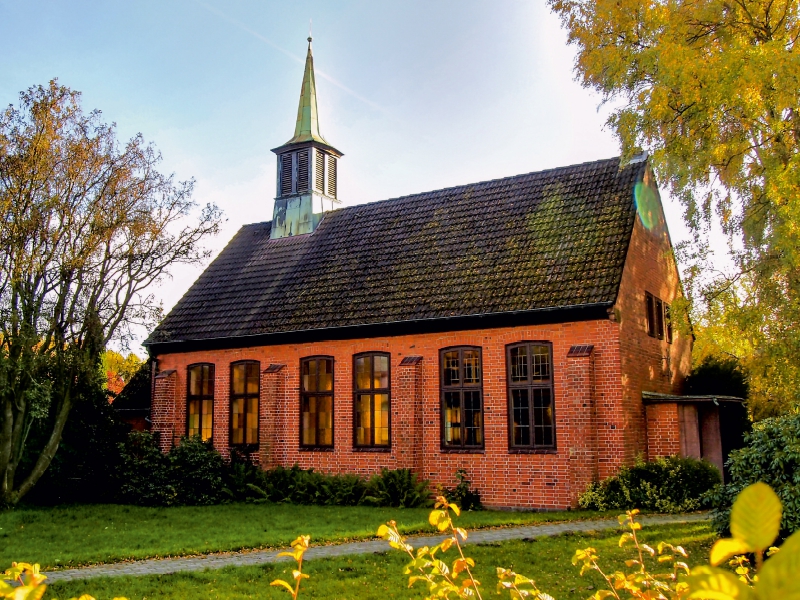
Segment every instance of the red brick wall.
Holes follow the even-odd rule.
[[[659,403],[646,406],[647,432],[647,451],[649,459],[666,456],[681,454],[680,426],[677,403]]]
[[[172,420],[169,424],[160,421],[154,429],[185,433],[186,366],[202,361],[216,364],[214,444],[222,452],[228,454],[229,384],[230,363],[243,359],[260,361],[262,372],[271,364],[282,364],[286,367],[276,373],[263,373],[261,383],[261,456],[264,466],[297,464],[329,472],[373,473],[382,468],[410,467],[436,484],[452,486],[456,469],[464,468],[488,505],[546,508],[562,508],[572,505],[576,497],[595,476],[598,461],[609,461],[617,450],[590,436],[596,428],[591,404],[599,397],[610,407],[618,403],[622,378],[617,341],[618,325],[609,320],[396,337],[380,339],[342,341],[159,355],[159,368],[176,372],[157,381],[155,409],[172,393],[174,410],[154,409],[154,421]],[[546,340],[553,343],[557,451],[549,453],[509,454],[505,345],[524,340]],[[485,450],[474,453],[444,453],[440,448],[439,349],[459,345],[482,346]],[[352,355],[367,351],[391,352],[392,442],[391,452],[368,452],[353,450]],[[335,357],[334,451],[299,450],[299,364],[302,357],[321,354]],[[592,358],[566,358],[571,345],[594,344]],[[401,366],[399,362],[408,355],[422,356],[420,364]]]
[[[649,228],[637,217],[633,231],[614,314],[620,325],[620,350],[622,378],[621,403],[616,413],[611,415],[608,421],[615,420],[616,429],[601,431],[601,445],[608,442],[621,450],[617,462],[601,463],[600,476],[605,477],[612,473],[621,461],[630,464],[638,452],[646,458],[669,454],[669,444],[663,448],[648,440],[645,408],[641,400],[642,391],[665,393],[680,393],[683,382],[691,367],[691,337],[680,334],[677,328],[673,328],[673,344],[647,335],[645,291],[670,304],[682,294],[679,275],[660,201],[648,218]],[[606,420],[601,417],[601,428]]]

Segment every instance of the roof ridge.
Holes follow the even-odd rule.
[[[535,175],[541,175],[553,172],[563,171],[583,167],[620,160],[620,156],[592,161],[588,161],[565,166],[552,168],[492,179],[485,180],[464,184],[409,194],[361,203],[349,206],[343,206],[329,212],[336,213],[351,210],[386,202],[395,201],[400,201],[421,196],[446,192],[454,192],[469,187],[516,180]]]

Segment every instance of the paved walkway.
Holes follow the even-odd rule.
[[[45,573],[49,582],[64,581],[102,577],[159,575],[190,571],[201,571],[207,569],[217,569],[230,566],[244,566],[292,560],[286,557],[278,557],[280,550],[261,550],[233,553],[220,553],[194,557],[144,560],[86,567]],[[478,544],[550,536],[568,532],[595,531],[613,529],[619,527],[616,519],[569,522],[469,531],[467,544]],[[312,546],[305,554],[305,560],[346,555],[369,554],[391,551],[386,541],[379,540],[346,543],[335,545]],[[679,515],[643,517],[641,523],[648,525],[693,522],[707,520],[708,514]],[[412,536],[407,540],[415,547],[439,544],[446,536],[432,536]]]

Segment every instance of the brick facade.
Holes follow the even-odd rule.
[[[487,505],[550,509],[574,506],[577,496],[588,484],[632,458],[648,442],[624,431],[625,424],[636,423],[645,411],[640,399],[629,407],[618,401],[624,382],[619,337],[620,325],[610,320],[393,337],[383,339],[335,341],[163,355],[158,358],[161,374],[156,381],[154,420],[165,444],[185,433],[186,375],[188,365],[203,362],[216,364],[213,444],[224,454],[228,455],[229,391],[230,363],[241,360],[258,360],[262,371],[261,385],[259,458],[264,467],[295,464],[328,472],[376,473],[381,467],[410,468],[436,484],[453,486],[455,470],[464,468]],[[517,453],[509,451],[508,409],[505,345],[525,340],[552,341],[555,400],[556,448],[555,452]],[[440,444],[439,349],[459,345],[481,346],[483,353],[483,390],[485,449],[478,452],[443,451]],[[369,350],[391,353],[391,450],[367,451],[353,449],[353,355]],[[304,450],[299,448],[299,359],[322,354],[334,357],[334,450]],[[567,357],[573,345],[593,345],[590,356]],[[416,364],[400,365],[406,356],[422,357]],[[272,365],[285,365],[275,372],[264,372]],[[659,453],[658,441],[652,452]]]
[[[207,362],[215,365],[213,444],[225,455],[229,455],[230,363],[242,360],[259,361],[261,373],[258,459],[265,468],[281,465],[369,475],[383,468],[410,468],[435,484],[453,486],[456,469],[463,468],[487,505],[548,509],[572,507],[589,483],[612,474],[623,464],[631,464],[637,455],[652,457],[680,452],[678,416],[668,405],[644,406],[641,391],[677,393],[691,365],[691,339],[675,330],[672,344],[647,335],[645,291],[671,304],[680,294],[680,282],[660,204],[654,218],[650,212],[647,228],[636,218],[616,302],[607,319],[457,331],[162,354],[157,356],[159,372],[154,385],[153,422],[165,450],[186,432],[186,377],[188,365]],[[506,345],[524,341],[546,341],[552,344],[556,450],[536,452],[510,451]],[[452,345],[481,347],[485,449],[478,451],[448,451],[441,448],[439,351]],[[388,451],[366,451],[353,448],[353,355],[363,352],[383,352],[391,354],[391,445]],[[300,359],[317,355],[334,357],[334,449],[306,450],[299,448],[300,388]],[[582,346],[584,351],[569,353],[572,346]]]

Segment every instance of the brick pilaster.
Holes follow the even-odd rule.
[[[422,429],[422,390],[420,384],[421,378],[422,356],[408,356],[400,362],[396,370],[397,376],[396,393],[392,401],[392,445],[395,450],[397,468],[406,468],[414,470],[418,474],[422,474],[422,454],[423,450]]]
[[[176,399],[177,375],[175,370],[165,370],[157,374],[154,379],[152,406],[152,431],[158,434],[160,449],[166,453],[174,446],[174,438],[180,431],[176,419]]]
[[[598,451],[597,418],[595,388],[594,350],[592,346],[573,346],[567,356],[567,381],[569,386],[565,405],[569,412],[568,449],[569,455],[570,489],[573,506],[577,506],[577,498],[590,484],[598,480]]]

